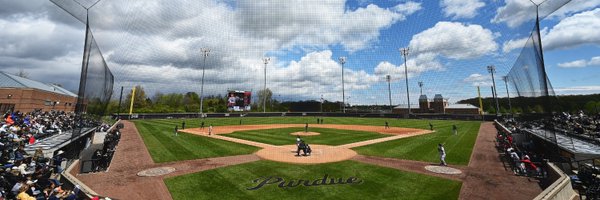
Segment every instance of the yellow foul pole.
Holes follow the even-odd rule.
[[[481,87],[477,86],[478,95],[479,101],[480,113],[482,116],[484,112],[483,111],[483,107],[482,100],[480,92],[480,88]]]
[[[135,92],[136,90],[135,89],[137,88],[133,87],[132,91],[131,100],[130,104],[129,115],[132,115],[133,107],[135,96]]]

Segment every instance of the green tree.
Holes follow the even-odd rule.
[[[494,106],[491,105],[487,107],[489,108],[486,110],[487,114],[495,114],[496,112],[496,110]]]
[[[539,105],[535,105],[533,109],[534,112],[537,113],[543,113],[544,111],[543,107],[542,106],[538,104]]]
[[[258,111],[262,111],[263,109],[263,105],[265,105],[266,103],[267,108],[270,107],[272,99],[272,95],[273,95],[272,91],[268,88],[265,89],[267,90],[260,90],[258,93],[258,102],[257,100],[258,107],[257,105]],[[270,112],[270,109],[266,109],[269,110]]]
[[[589,101],[585,104],[584,109],[586,113],[598,113],[598,109],[600,109],[596,106],[598,106],[598,103],[594,101]]]

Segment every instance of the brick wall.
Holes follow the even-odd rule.
[[[0,104],[6,105],[7,104],[9,105],[14,104],[14,111],[29,112],[33,111],[36,109],[40,109],[43,111],[49,111],[54,110],[70,112],[74,111],[77,98],[69,96],[51,92],[28,88],[0,88]],[[0,111],[4,112],[6,111],[0,110]]]

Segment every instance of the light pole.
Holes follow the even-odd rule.
[[[210,49],[206,48],[201,48],[201,52],[202,52],[204,58],[203,61],[203,65],[201,81],[200,101],[200,117],[203,117],[203,88],[205,72],[206,63],[206,59],[210,51]]]
[[[320,104],[320,111],[322,114],[323,110],[323,104],[324,98],[323,100],[323,95],[321,95]]]
[[[409,54],[409,48],[407,47],[405,48],[401,48],[400,51],[404,58],[405,71],[406,89],[407,93],[408,111],[408,115],[410,119],[411,110],[410,103],[409,88],[408,83],[407,66],[407,62],[406,62],[408,54]]]
[[[495,81],[494,74],[495,70],[495,66],[491,65],[489,65],[488,67],[487,65],[488,72],[491,73],[493,84],[493,88],[492,86],[493,92],[493,96],[495,100],[496,106],[496,115],[498,116],[500,115],[499,110],[499,105],[497,95]]]
[[[423,95],[422,91],[423,83],[422,81],[419,81],[418,84],[420,88],[420,95]]]
[[[390,109],[390,113],[393,112],[393,109],[391,95],[391,77],[390,75],[386,75],[386,79],[388,83],[388,89],[389,101]]]
[[[511,104],[509,92],[508,87],[508,83],[507,85],[509,78],[508,76],[503,76],[503,81],[504,79],[506,89],[507,95],[508,100],[509,108],[511,115],[513,114],[512,106]]]
[[[346,108],[345,102],[345,98],[344,81],[344,65],[346,62],[346,57],[339,57],[339,62],[341,63],[342,69],[342,93],[343,97],[342,100],[343,106],[342,110],[343,108],[343,113],[345,113],[345,106]]]
[[[265,57],[267,58],[262,58],[263,62],[265,66],[264,71],[264,79],[263,96],[263,113],[267,112],[266,111],[266,80],[266,72],[267,64],[269,63],[270,59],[269,57]]]

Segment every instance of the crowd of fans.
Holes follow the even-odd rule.
[[[36,149],[33,155],[25,151],[25,146],[34,144],[40,140],[55,134],[62,134],[76,127],[75,116],[73,113],[58,112],[40,112],[22,113],[18,111],[4,114],[0,124],[0,194],[3,199],[76,199],[79,189],[76,187],[66,189],[58,179],[59,175],[62,171],[61,164],[64,160],[62,150],[58,151],[53,157],[46,157],[40,148]],[[89,125],[93,123],[91,120],[81,121]]]
[[[506,129],[498,127],[498,136],[497,140],[499,148],[504,151],[507,159],[510,163],[511,167],[516,174],[523,174],[528,175],[535,174],[540,175],[536,168],[539,169],[539,166],[535,166],[529,164],[529,160],[534,164],[544,160],[546,157],[543,153],[554,153],[552,152],[545,152],[535,148],[533,141],[522,141],[518,144],[513,142],[512,134],[522,134],[527,129],[541,129],[561,133],[570,137],[576,137],[583,140],[598,144],[600,144],[600,113],[593,115],[586,114],[581,111],[576,113],[557,113],[548,118],[529,121],[516,121],[513,119],[504,119],[500,122]],[[569,168],[566,173],[571,175],[572,184],[588,199],[600,199],[600,168],[593,159],[585,161],[579,161],[575,164],[571,163],[575,170],[573,174]],[[525,158],[530,156],[530,159]]]
[[[565,113],[558,114],[553,116],[551,120],[545,121],[545,127],[550,128],[553,130],[558,131],[569,134],[575,135],[585,139],[593,141],[600,144],[600,113],[593,115],[587,115],[582,111],[575,114]]]
[[[600,144],[600,113],[594,115],[590,115],[586,114],[582,111],[575,113],[570,113],[564,112],[555,114],[550,118],[541,119],[522,123],[516,123],[520,126],[524,128],[534,128],[541,129],[558,132],[573,137],[575,137],[598,144]]]
[[[531,143],[527,143],[525,142],[517,144],[513,139],[512,132],[517,130],[514,124],[509,126],[508,131],[505,131],[505,129],[498,127],[498,131],[496,139],[497,148],[504,153],[504,157],[507,162],[515,175],[521,175],[540,178],[545,176],[544,171],[541,167],[544,161],[544,155],[537,154],[534,150],[535,146]],[[507,124],[514,123],[509,120]]]

